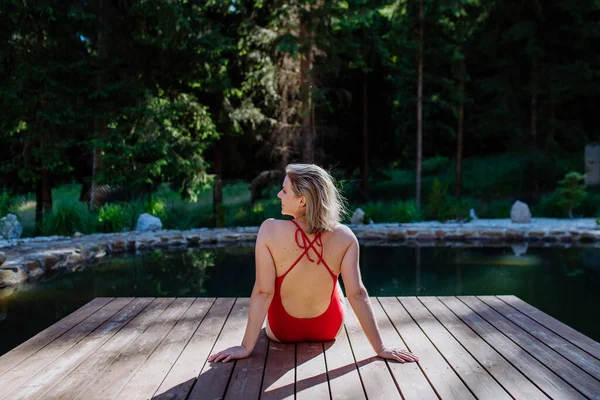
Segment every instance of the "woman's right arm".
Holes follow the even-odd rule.
[[[418,361],[418,358],[404,349],[399,349],[387,348],[382,339],[375,319],[373,313],[368,293],[362,282],[360,273],[359,262],[359,245],[354,233],[348,229],[348,234],[351,238],[351,242],[346,251],[343,258],[341,268],[341,272],[347,298],[359,321],[364,332],[373,348],[378,356],[396,360],[400,362],[411,361]]]

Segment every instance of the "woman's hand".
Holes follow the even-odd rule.
[[[240,346],[235,346],[213,354],[209,356],[208,361],[211,362],[218,362],[222,360],[222,362],[227,362],[234,359],[239,359],[246,358],[250,356],[252,352],[242,345]]]
[[[380,357],[397,361],[401,363],[410,362],[418,362],[418,357],[417,357],[405,349],[393,348],[388,348],[384,347],[377,355]]]

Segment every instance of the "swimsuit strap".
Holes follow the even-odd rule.
[[[309,250],[312,249],[318,256],[317,264],[323,264],[334,279],[337,276],[331,272],[331,270],[325,261],[323,257],[323,247],[321,235],[321,231],[317,233],[313,241],[311,241],[303,230],[296,221],[292,220],[292,221],[297,227],[295,234],[295,239],[296,243],[300,248],[304,250],[300,256],[284,274],[279,278],[283,279],[299,262],[302,258],[306,255],[310,262],[316,262],[310,257]],[[315,247],[315,242],[320,248],[320,253]],[[300,239],[299,241],[298,234],[300,232]]]

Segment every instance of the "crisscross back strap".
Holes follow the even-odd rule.
[[[317,233],[313,241],[310,240],[304,231],[296,221],[292,220],[292,222],[296,225],[297,229],[295,233],[295,239],[296,243],[300,248],[304,250],[300,256],[292,265],[282,276],[282,277],[286,275],[299,263],[302,258],[306,255],[310,262],[315,262],[315,260],[311,258],[309,251],[311,249],[318,255],[317,265],[322,263],[332,276],[335,277],[331,270],[325,261],[323,257],[323,246],[322,241],[321,232]],[[315,244],[320,247],[320,252],[315,248]]]

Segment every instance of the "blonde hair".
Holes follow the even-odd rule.
[[[305,215],[307,226],[307,233],[314,233],[324,231],[332,231],[341,220],[346,211],[345,204],[345,200],[334,184],[334,180],[330,174],[322,168],[314,164],[289,164],[285,170],[291,185],[293,191],[296,196],[304,196],[306,199],[306,211]]]

